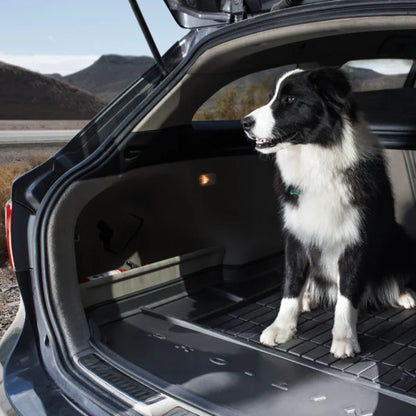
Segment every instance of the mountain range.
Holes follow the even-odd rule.
[[[155,62],[153,58],[143,56],[139,57],[131,56],[109,55],[103,55],[89,67],[75,73],[66,76],[62,76],[58,74],[52,74],[51,77],[92,93],[104,101],[108,102],[130,85],[136,79],[150,68]]]
[[[64,76],[59,74],[45,75],[16,66],[0,62],[0,119],[7,120],[49,120],[56,119],[65,120],[90,119],[110,101],[154,64],[154,59],[147,57],[140,57],[109,55],[103,55],[89,67],[70,75]]]

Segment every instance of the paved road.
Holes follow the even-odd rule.
[[[0,147],[8,146],[33,145],[62,145],[66,143],[78,133],[78,130],[0,130]]]

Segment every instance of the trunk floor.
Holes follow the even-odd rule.
[[[359,317],[358,330],[361,352],[356,357],[344,359],[336,359],[330,352],[330,348],[332,336],[333,312],[318,308],[309,312],[301,314],[299,318],[296,337],[291,340],[274,348],[262,346],[260,347],[272,351],[278,351],[291,356],[295,356],[316,364],[321,367],[325,367],[361,378],[409,395],[416,396],[416,310],[408,310],[391,308],[381,311],[361,313]],[[241,307],[236,308],[218,316],[202,320],[199,324],[249,343],[254,343],[260,346],[259,337],[263,329],[275,319],[280,304],[281,294],[276,292]]]
[[[192,330],[211,336],[216,334],[223,339],[231,338],[245,344],[289,360],[294,360],[310,367],[351,379],[358,380],[370,385],[416,398],[416,311],[392,308],[373,312],[360,313],[358,326],[359,340],[362,352],[353,358],[337,359],[330,354],[331,332],[333,321],[333,312],[318,308],[300,315],[296,337],[286,343],[273,348],[262,346],[259,342],[259,335],[275,318],[280,304],[281,294],[277,288],[264,294],[255,294],[244,299],[231,301],[223,294],[218,296],[218,289],[207,288],[192,295],[177,296],[169,302],[150,308],[145,307],[118,320],[101,324],[97,336],[106,347],[123,357],[134,361],[141,346],[140,341],[147,332],[147,337],[159,337],[160,329],[191,325]],[[182,349],[192,351],[192,344],[188,342],[179,347]],[[137,340],[137,346],[134,341],[136,336],[134,331],[138,331]],[[203,304],[203,299],[209,300],[208,304]],[[152,328],[152,322],[159,321]],[[210,305],[214,307],[208,312]]]

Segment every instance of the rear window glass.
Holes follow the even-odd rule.
[[[257,72],[238,79],[220,89],[203,104],[194,115],[193,121],[226,120],[239,120],[255,109],[267,103],[274,88],[276,81],[281,74],[295,68],[295,65],[291,65]],[[345,63],[342,68],[349,77],[354,92],[403,88],[413,62],[412,60],[396,59],[375,59],[371,60],[356,60]]]
[[[236,80],[220,89],[203,104],[194,115],[193,121],[224,120],[236,120],[242,118],[256,108],[265,104],[269,101],[270,95],[273,91],[276,81],[280,75],[296,67],[292,65],[267,70],[254,73]]]
[[[349,77],[354,92],[356,92],[403,88],[412,65],[413,60],[391,59],[375,59],[373,60],[361,60],[349,61],[341,67]]]

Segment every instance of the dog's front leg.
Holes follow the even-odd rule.
[[[362,264],[361,260],[363,255],[359,248],[348,248],[338,262],[339,278],[339,290],[335,308],[334,323],[332,334],[333,338],[330,352],[337,358],[343,358],[352,357],[360,351],[357,334],[358,305],[362,291],[362,280],[360,276],[363,272]]]
[[[283,296],[278,314],[274,322],[263,331],[260,337],[260,342],[265,345],[272,346],[284,343],[291,339],[296,332],[297,321],[301,306],[303,291],[309,266],[309,262],[307,254],[301,243],[293,237],[289,235],[286,241],[286,259],[285,282]]]
[[[350,300],[339,292],[335,309],[334,320],[334,324],[332,333],[333,337],[330,351],[337,358],[342,358],[353,357],[355,353],[360,352],[360,347],[358,342],[356,325],[357,323],[358,312]]]

